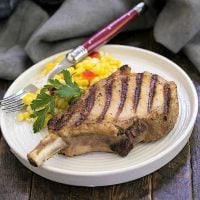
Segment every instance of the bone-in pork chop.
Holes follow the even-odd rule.
[[[159,139],[170,132],[176,123],[179,109],[176,84],[173,82],[168,82],[158,75],[147,72],[141,73],[131,73],[131,69],[127,65],[123,66],[110,76],[98,82],[89,88],[81,98],[72,105],[67,108],[67,110],[51,119],[48,124],[49,135],[44,138],[33,151],[28,154],[28,159],[32,165],[37,166],[41,165],[47,159],[59,151],[67,156],[73,156],[95,151],[112,152],[119,154],[121,156],[126,156],[136,143],[154,141]]]

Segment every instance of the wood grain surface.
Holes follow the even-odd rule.
[[[91,188],[85,187],[78,187],[61,184],[47,180],[33,173],[24,167],[12,154],[0,133],[0,200],[84,200],[164,200],[188,200],[192,199],[196,200],[200,199],[200,133],[200,114],[199,112],[192,135],[190,140],[181,152],[169,163],[157,171],[149,175],[134,181],[129,182],[117,185],[102,187]],[[141,31],[125,33],[121,34],[114,39],[111,43],[127,45],[132,46],[136,46],[156,52],[170,59],[182,67],[189,75],[193,81],[197,89],[199,100],[200,103],[200,73],[195,68],[191,62],[186,58],[182,52],[175,55],[154,41],[152,30],[147,30],[145,31]],[[0,97],[1,99],[9,85],[12,82],[0,80]]]

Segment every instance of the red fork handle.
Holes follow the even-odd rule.
[[[110,40],[127,24],[132,20],[135,20],[140,14],[143,10],[145,6],[145,4],[146,3],[142,2],[138,4],[133,8],[126,13],[124,14],[113,22],[108,25],[101,30],[85,41],[82,45],[88,52],[89,53],[93,51],[96,48],[106,43]]]
[[[136,19],[144,10],[146,8],[146,4],[143,2],[142,2],[138,4],[133,8],[116,20],[108,25],[100,31],[95,34],[86,41],[81,45],[73,49],[69,52],[66,55],[66,60],[71,63],[76,63],[82,60],[90,53],[96,48],[106,43],[107,42],[117,34],[126,24],[132,20]]]

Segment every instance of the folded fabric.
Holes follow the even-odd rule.
[[[48,15],[41,8],[31,1],[26,0],[21,2],[12,15],[7,19],[2,20],[0,23],[0,78],[11,80],[15,79],[19,75],[30,65],[30,60],[25,51],[24,47],[33,34],[41,25],[44,22],[48,19]]]
[[[16,74],[1,73],[2,65],[3,67],[2,61],[11,52],[15,50],[9,51],[10,48],[17,45],[21,49],[25,48],[23,62],[17,64],[23,66],[18,68],[24,70],[26,53],[33,62],[37,62],[42,59],[55,53],[71,48],[75,47],[81,43],[84,39],[104,26],[141,1],[138,0],[103,0],[99,1],[93,0],[66,0],[56,12],[53,16],[49,17],[42,9],[30,1],[25,1],[21,3],[11,17],[6,21],[0,23],[1,28],[0,29],[0,77],[9,79],[14,78],[20,73],[20,70]],[[200,71],[200,11],[200,1],[194,0],[168,0],[163,10],[159,13],[160,10],[155,6],[150,9],[133,23],[131,23],[124,31],[151,28],[155,22],[154,31],[155,40],[163,45],[175,53],[176,53],[182,49]],[[21,56],[14,54],[19,58]],[[11,70],[14,67],[10,65]],[[9,64],[7,61],[7,69]]]
[[[48,56],[60,51],[75,47],[82,42],[84,38],[90,35],[100,29],[108,23],[112,21],[118,17],[123,13],[135,5],[139,1],[121,0],[103,0],[99,1],[93,0],[81,0],[81,4],[79,0],[67,0],[60,8],[34,35],[29,41],[26,47],[26,51],[33,61],[36,62]],[[148,28],[152,26],[156,18],[156,12],[154,8],[150,10],[145,15],[141,17],[135,22],[131,24],[127,29],[131,30]]]
[[[8,17],[12,12],[15,8],[19,2],[21,0],[0,0],[0,19],[3,18]]]
[[[160,14],[155,24],[154,31],[154,35],[156,40],[175,53],[179,52],[200,30],[200,1],[198,0],[171,0],[166,3],[166,4],[164,8]]]

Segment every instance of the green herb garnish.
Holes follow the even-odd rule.
[[[79,88],[77,84],[73,82],[70,74],[68,70],[65,70],[61,73],[63,73],[65,84],[63,84],[56,79],[51,79],[49,80],[49,84],[43,86],[43,87],[40,92],[41,93],[37,95],[36,99],[32,101],[31,106],[33,113],[31,117],[36,119],[33,125],[34,134],[35,133],[39,131],[44,127],[45,121],[47,114],[49,114],[53,115],[55,111],[55,95],[57,95],[61,97],[61,98],[65,98],[68,103],[70,103],[81,96],[83,92],[83,90]],[[49,92],[49,91],[53,89],[53,93]],[[49,93],[51,94],[46,94]]]
[[[36,118],[35,122],[34,122],[33,126],[34,134],[43,128],[45,123],[45,119],[48,113],[49,113],[53,115],[54,113],[55,104],[54,97],[47,94],[43,91],[41,91],[40,94],[38,94],[36,99],[32,101],[31,105],[32,111],[33,109],[33,114],[31,116],[32,118]]]
[[[65,70],[63,71],[64,79],[66,84],[63,84],[58,81],[59,80],[53,79],[49,80],[49,82],[55,89],[54,93],[60,96],[61,97],[66,99],[68,103],[72,102],[73,100],[78,98],[82,95],[83,91],[84,90],[80,89],[76,83],[72,81],[71,75],[70,75],[69,71]]]

